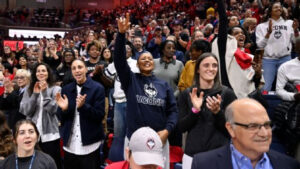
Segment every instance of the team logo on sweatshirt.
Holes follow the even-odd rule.
[[[157,90],[153,84],[151,82],[149,85],[147,84],[144,85],[144,90],[146,95],[151,98],[155,97],[157,94]]]
[[[274,36],[277,40],[278,39],[282,36],[282,33],[279,31],[275,31]]]
[[[166,103],[165,102],[164,100],[160,98],[156,98],[156,97],[158,93],[157,89],[155,87],[152,83],[148,84],[145,84],[144,87],[144,92],[146,96],[142,95],[136,95],[137,101],[139,103],[148,105],[157,106],[162,106]]]

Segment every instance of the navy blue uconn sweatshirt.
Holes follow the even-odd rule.
[[[127,63],[126,59],[125,38],[125,34],[118,33],[116,40],[115,48],[114,53],[114,61],[115,67],[120,79],[121,84],[126,96],[127,102],[127,112],[126,116],[127,124],[127,137],[130,138],[133,132],[139,128],[144,126],[148,126],[152,128],[156,131],[167,129],[170,133],[173,129],[176,124],[178,111],[173,91],[167,82],[157,79],[154,75],[150,76],[143,76],[142,74],[136,73],[131,72],[130,68]]]

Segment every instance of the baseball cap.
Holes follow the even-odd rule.
[[[160,138],[156,132],[152,129],[149,127],[141,127],[133,133],[130,139],[129,144],[129,149],[131,150],[133,158],[136,164],[141,165],[148,165],[152,164],[157,165],[163,168],[164,167],[164,163],[162,150],[162,146],[163,146]]]

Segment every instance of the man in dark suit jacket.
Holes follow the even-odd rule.
[[[272,167],[274,169],[300,169],[300,164],[295,160],[283,154],[269,150],[269,147],[271,143],[272,133],[270,120],[264,107],[259,103],[252,99],[247,98],[243,99],[240,99],[233,102],[226,108],[225,115],[227,121],[225,125],[231,137],[232,143],[223,147],[210,151],[198,154],[193,157],[192,169],[223,169],[246,168],[255,168],[258,166],[263,169],[268,169]]]

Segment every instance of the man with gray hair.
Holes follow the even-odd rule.
[[[192,165],[192,169],[238,169],[245,168],[250,169],[254,168],[267,169],[299,169],[300,165],[297,161],[283,154],[270,150],[269,149],[272,138],[271,122],[265,108],[258,102],[252,99],[245,98],[236,100],[227,107],[225,112],[226,122],[225,126],[231,137],[231,143],[223,147],[208,152],[200,153],[194,156]]]

